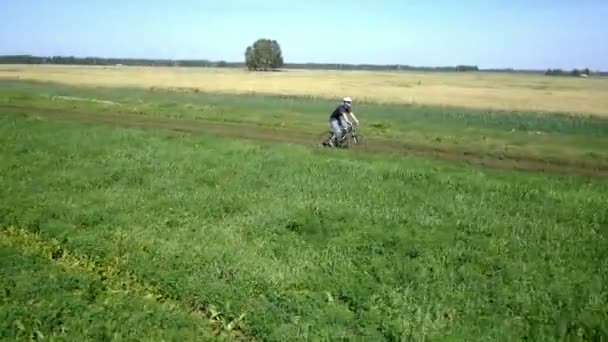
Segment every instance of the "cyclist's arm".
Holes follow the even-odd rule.
[[[359,121],[356,117],[354,113],[355,112],[350,112],[350,114],[353,119],[356,123],[358,125],[359,125]]]
[[[344,119],[346,122],[347,123],[350,125],[352,125],[352,123],[348,118],[348,116],[346,112],[343,112],[342,115]]]

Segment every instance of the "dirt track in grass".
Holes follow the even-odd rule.
[[[294,143],[313,147],[319,146],[320,134],[315,134],[294,130],[253,125],[201,120],[187,120],[138,115],[99,113],[73,112],[61,110],[4,106],[0,106],[0,112],[4,114],[18,114],[44,117],[52,119],[86,122],[101,124],[146,129],[157,129],[178,132],[211,134],[225,137],[282,143]],[[367,139],[364,144],[353,148],[353,153],[380,153],[396,155],[413,155],[466,164],[494,168],[563,174],[570,174],[597,177],[608,177],[608,166],[603,165],[570,161],[544,160],[532,156],[524,157],[504,155],[497,155],[475,152],[449,147],[435,147],[427,145],[420,145],[373,137]]]

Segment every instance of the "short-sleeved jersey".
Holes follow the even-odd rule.
[[[331,113],[330,118],[331,119],[341,119],[342,115],[346,115],[346,114],[350,113],[350,109],[344,105],[340,105]]]

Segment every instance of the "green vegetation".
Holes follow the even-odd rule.
[[[0,280],[0,339],[5,340],[44,340],[55,338],[74,340],[184,340],[194,340],[201,336],[213,336],[213,330],[209,320],[180,308],[179,304],[168,302],[149,288],[143,288],[108,268],[98,266],[92,261],[68,254],[59,244],[52,244],[37,240],[32,233],[3,228],[0,243],[0,267],[2,276]]]
[[[428,149],[441,149],[458,153],[486,155],[496,158],[530,159],[566,164],[580,164],[590,168],[608,168],[608,121],[593,117],[572,116],[547,113],[486,111],[446,107],[365,103],[356,103],[354,109],[362,121],[362,132],[369,137],[393,144],[397,143]],[[307,140],[312,144],[321,132],[327,129],[328,112],[337,104],[331,101],[314,98],[283,96],[247,96],[208,94],[190,90],[175,89],[171,91],[156,89],[149,90],[104,88],[82,88],[31,82],[1,81],[0,106],[12,112],[28,112],[32,110],[54,110],[96,113],[115,113],[178,119],[187,119],[279,128],[286,132],[309,133]]]
[[[36,117],[36,107],[79,110],[140,112],[142,116],[167,116],[255,122],[260,125],[284,124],[290,129],[318,129],[324,122],[306,128],[310,120],[324,121],[329,102],[291,98],[238,97],[99,89],[77,90],[71,88],[3,82],[1,106],[30,109],[29,116],[12,115],[6,108],[0,117],[0,226],[2,335],[8,337],[40,332],[46,337],[66,329],[68,336],[102,337],[112,333],[138,338],[211,336],[203,317],[198,324],[186,308],[194,308],[220,322],[219,327],[262,340],[359,338],[374,340],[423,339],[468,340],[553,340],[565,337],[592,339],[608,338],[607,183],[575,177],[524,174],[511,171],[487,171],[408,157],[396,158],[285,145],[246,142],[211,137],[48,121]],[[441,126],[459,139],[485,130],[507,134],[514,119],[478,113],[451,114],[447,109],[366,105],[358,106],[360,113],[370,113],[367,122],[387,125],[386,131],[373,133],[406,138],[410,123],[429,132]],[[599,144],[607,126],[589,119],[552,118],[523,114],[528,129],[552,128],[560,133],[550,143],[564,139],[596,136]],[[96,269],[109,269],[101,279],[84,267],[61,268],[74,263],[72,258],[91,261]],[[119,104],[50,99],[57,95],[101,99]],[[177,304],[175,309],[142,295],[146,289]],[[136,279],[114,293],[126,273]],[[534,141],[524,133],[514,133],[528,145]],[[86,318],[104,314],[90,326]]]
[[[283,66],[284,62],[283,60],[281,48],[279,44],[276,40],[262,38],[257,40],[250,46],[248,46],[245,52],[245,63],[248,69],[257,71],[261,70],[265,71],[278,69]]]
[[[574,69],[572,71],[568,72],[561,69],[548,69],[545,73],[545,75],[552,76],[570,76],[579,77],[582,75],[588,76],[591,75],[591,71],[587,68],[586,68],[582,70]]]

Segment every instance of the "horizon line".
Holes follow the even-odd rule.
[[[467,67],[474,67],[479,68],[475,71],[503,71],[524,72],[544,72],[548,70],[557,70],[568,71],[589,69],[590,71],[598,73],[608,73],[608,70],[586,68],[576,68],[568,69],[545,67],[541,69],[527,68],[503,67],[496,67],[484,68],[474,64],[464,64],[442,65],[433,66],[429,65],[415,65],[400,63],[387,63],[383,64],[367,63],[326,62],[289,62],[285,61],[283,66],[296,65],[302,65],[353,66],[366,67],[364,66],[377,67],[403,67],[417,69],[433,69]],[[0,54],[0,59],[10,57],[54,58],[57,57],[64,58],[87,59],[124,60],[159,61],[179,62],[182,61],[195,62],[224,63],[229,65],[240,64],[245,65],[245,61],[232,61],[220,59],[192,58],[163,58],[141,57],[112,57],[76,55],[44,55],[22,54]],[[468,70],[465,72],[476,72],[473,70]],[[180,66],[183,67],[194,67],[192,66]],[[26,63],[16,63],[19,64],[28,64]]]

